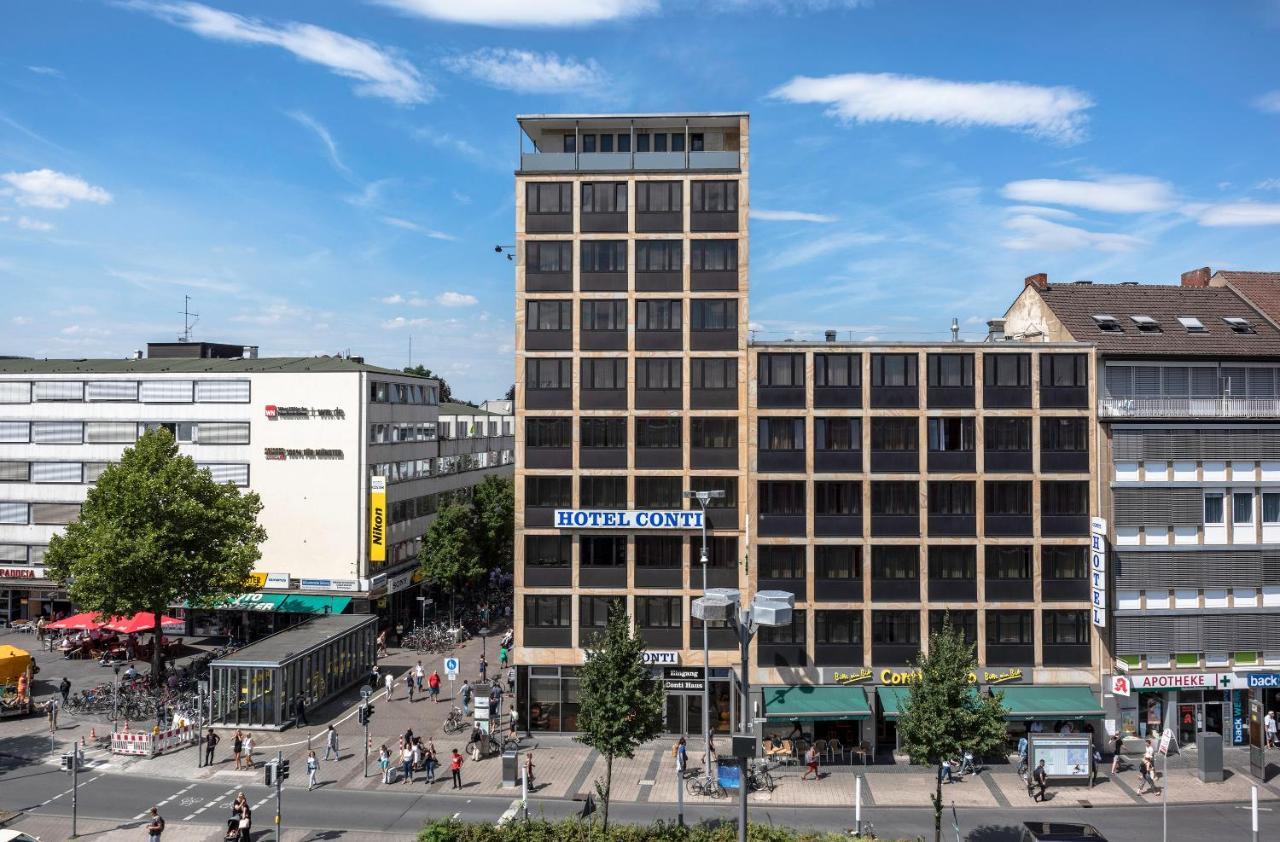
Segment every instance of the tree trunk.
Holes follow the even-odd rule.
[[[160,644],[162,631],[161,622],[162,612],[156,609],[153,613],[154,625],[153,629],[152,662],[152,677],[153,685],[158,687],[162,684],[161,668],[163,664],[163,653]]]
[[[611,791],[611,780],[613,755],[606,755],[606,772],[603,796],[603,804],[602,813],[603,817],[602,826],[602,836],[607,839],[608,833],[609,810]]]
[[[943,807],[942,794],[942,776],[940,770],[937,776],[936,789],[936,793],[933,797],[935,836],[935,842],[942,842],[941,825],[941,819]]]

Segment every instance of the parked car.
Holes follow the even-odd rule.
[[[41,842],[38,838],[16,830],[0,829],[0,842]]]
[[[1104,836],[1092,825],[1081,823],[1055,822],[1024,822],[1024,830],[1020,842],[1107,842]]]

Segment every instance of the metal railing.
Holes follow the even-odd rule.
[[[595,152],[591,153],[537,152],[522,152],[521,157],[521,172],[607,171],[619,171],[726,170],[738,170],[741,166],[740,151],[690,151],[686,152]]]
[[[1198,417],[1221,418],[1269,418],[1280,417],[1280,397],[1242,397],[1220,396],[1160,397],[1107,397],[1100,398],[1098,405],[1100,416],[1106,418],[1179,418]]]

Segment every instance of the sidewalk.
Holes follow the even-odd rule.
[[[145,836],[146,822],[116,822],[82,818],[77,823],[78,838],[100,842],[136,842]],[[18,830],[43,840],[65,840],[71,838],[72,821],[69,817],[25,814],[5,825],[5,829]],[[186,824],[166,818],[165,837],[186,842],[222,842],[226,829],[209,825]],[[396,834],[361,831],[341,831],[342,842],[412,842],[416,837],[412,834]],[[315,842],[334,839],[333,831],[292,829],[285,827],[281,834],[281,842]],[[261,837],[274,840],[274,835],[269,834]],[[260,836],[260,832],[255,827],[254,836]]]

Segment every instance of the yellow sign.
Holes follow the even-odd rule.
[[[880,672],[880,683],[887,685],[908,685],[920,682],[922,677],[919,671],[896,671],[885,669]],[[1011,668],[1003,672],[982,671],[981,682],[989,684],[996,684],[1021,681],[1023,677],[1022,669],[1017,668]],[[979,682],[979,675],[970,671],[967,677],[969,683],[974,684]]]
[[[851,685],[863,681],[871,679],[874,673],[870,668],[863,668],[855,672],[833,671],[832,676],[833,683],[845,685]]]
[[[387,527],[386,478],[381,476],[373,476],[370,481],[370,539],[369,558],[371,562],[385,562],[387,557],[386,549]]]
[[[252,589],[261,589],[266,585],[268,574],[265,572],[259,572],[255,571],[250,573],[245,583],[246,587]]]
[[[995,673],[984,671],[983,676],[983,682],[991,684],[996,684],[1014,681],[1020,681],[1023,676],[1022,670],[1017,668],[1011,668],[1002,673]]]

